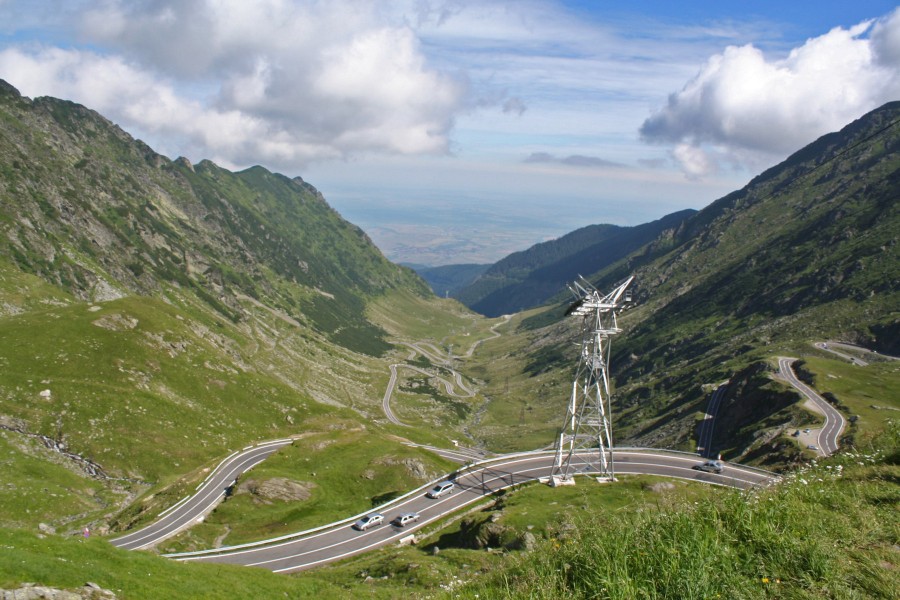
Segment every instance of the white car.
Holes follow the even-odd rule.
[[[372,513],[360,519],[354,523],[353,528],[354,528],[360,531],[364,531],[369,528],[383,524],[384,519],[383,515],[379,513]]]
[[[427,493],[427,497],[435,499],[452,492],[454,488],[454,484],[449,481],[443,481],[439,483]]]
[[[411,513],[403,513],[397,516],[392,522],[392,524],[397,526],[402,527],[410,523],[418,521],[419,515],[416,513],[409,512]]]

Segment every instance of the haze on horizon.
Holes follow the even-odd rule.
[[[258,165],[311,182],[340,213],[366,230],[391,260],[427,264],[487,262],[590,223],[640,224],[684,208],[702,208],[804,145],[900,95],[900,7],[885,1],[832,2],[674,3],[658,0],[628,4],[553,0],[264,1],[87,0],[59,1],[0,0],[0,76],[29,97],[48,95],[72,100],[93,108],[166,156],[211,160],[229,169]]]

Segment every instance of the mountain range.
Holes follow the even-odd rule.
[[[0,82],[4,126],[0,133],[0,182],[5,199],[0,211],[5,252],[20,270],[37,275],[82,299],[109,299],[130,294],[163,294],[172,289],[189,290],[229,320],[240,321],[240,295],[248,296],[285,312],[347,347],[377,354],[385,350],[384,333],[364,318],[365,298],[399,287],[422,294],[428,291],[411,271],[388,262],[360,229],[341,219],[316,189],[299,178],[291,179],[256,166],[235,174],[206,161],[193,165],[186,159],[168,160],[84,106],[50,98],[26,99],[5,82]]]
[[[579,324],[565,314],[570,302],[564,286],[581,274],[601,291],[634,274],[633,303],[621,313],[610,359],[616,444],[647,445],[693,451],[712,390],[727,383],[712,443],[726,458],[779,468],[810,457],[789,432],[814,420],[795,392],[774,376],[777,355],[818,356],[812,342],[837,339],[900,354],[899,236],[900,102],[890,103],[811,144],[701,211],[681,211],[637,227],[593,225],[486,266],[465,264],[445,277],[448,289],[474,276],[455,296],[484,315],[509,315],[509,319],[486,319],[453,300],[438,298],[412,269],[390,263],[359,228],[344,220],[310,183],[255,167],[235,173],[207,161],[169,160],[87,107],[52,98],[29,99],[0,81],[0,456],[0,532],[28,532],[47,522],[62,531],[87,525],[102,534],[145,523],[189,493],[224,455],[255,441],[297,435],[288,449],[254,470],[254,478],[309,492],[307,499],[277,503],[250,492],[228,500],[202,524],[171,542],[179,550],[284,533],[366,510],[454,467],[410,441],[450,446],[453,440],[500,451],[533,449],[553,441],[570,391]],[[845,411],[851,419],[844,439],[853,444],[872,417],[852,390],[859,378],[877,372],[887,393],[868,404],[898,405],[892,370],[877,367],[849,375]],[[410,426],[391,424],[382,411],[383,396],[400,366],[394,408]],[[438,382],[452,364],[472,394],[455,394]]]
[[[606,224],[590,225],[553,240],[537,244],[523,251],[514,253],[489,266],[475,265],[450,265],[439,267],[415,269],[438,294],[445,293],[489,318],[522,311],[545,303],[579,275],[585,273],[594,273],[614,263],[653,240],[667,230],[674,229],[697,211],[686,209],[645,224],[629,227]]]
[[[801,341],[844,340],[895,355],[900,349],[900,297],[898,291],[900,220],[897,215],[900,184],[900,103],[893,102],[814,142],[752,180],[746,187],[723,197],[637,251],[588,277],[602,290],[633,273],[635,306],[625,315],[626,333],[615,341],[612,360],[618,388],[618,425],[628,443],[693,448],[697,417],[703,414],[710,387],[731,380],[724,411],[743,412],[745,420],[717,430],[715,444],[731,457],[778,455],[778,448],[788,448],[784,432],[800,417],[770,378],[772,349]],[[547,369],[548,356],[560,362],[569,354],[560,343],[532,351],[533,370]],[[567,303],[563,302],[525,322],[537,332],[562,318]],[[758,423],[768,420],[772,426],[767,435],[759,436]]]

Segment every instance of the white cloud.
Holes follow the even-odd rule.
[[[699,179],[715,173],[717,168],[715,163],[704,150],[689,144],[680,143],[676,145],[672,151],[672,155],[681,166],[686,175],[690,179]]]
[[[887,67],[900,65],[900,9],[897,9],[886,18],[881,20],[874,25],[871,37],[873,49],[877,62]]]
[[[646,120],[641,127],[642,136],[646,141],[676,144],[673,155],[690,177],[701,177],[716,170],[718,162],[729,161],[746,165],[782,157],[828,132],[837,130],[864,113],[900,96],[900,13],[899,9],[876,23],[869,21],[848,29],[836,28],[824,35],[811,39],[780,60],[767,60],[760,50],[751,45],[728,47],[725,51],[710,58],[697,75],[679,92],[670,95],[667,106]]]
[[[175,136],[183,147],[205,149],[214,153],[212,157],[229,166],[235,150],[250,144],[261,150],[268,142],[269,132],[264,122],[236,111],[214,110],[179,95],[174,88],[117,57],[105,57],[89,52],[49,48],[30,53],[13,48],[0,52],[0,73],[28,96],[45,95],[75,99],[116,122],[123,123],[145,135]]]
[[[446,152],[455,114],[462,105],[463,85],[428,66],[414,32],[402,23],[387,22],[375,12],[371,3],[336,0],[327,2],[208,0],[195,2],[110,0],[83,12],[79,30],[93,50],[11,47],[3,51],[0,75],[29,95],[52,95],[75,100],[101,112],[135,134],[157,140],[163,153],[176,146],[179,153],[195,153],[231,167],[257,163],[295,173],[311,161],[346,157],[365,152],[409,154]]]

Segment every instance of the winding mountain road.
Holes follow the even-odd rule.
[[[503,315],[503,321],[492,325],[489,329],[492,333],[492,335],[484,339],[478,340],[471,345],[467,352],[463,357],[466,358],[471,358],[474,352],[479,345],[487,341],[501,337],[500,333],[496,331],[497,327],[507,324],[511,319],[513,315]]]
[[[845,347],[859,351],[864,349],[835,342],[818,342],[813,345],[819,349],[836,355],[858,366],[868,366],[868,362],[840,351],[835,348],[835,346],[840,347]]]
[[[499,490],[548,476],[555,457],[553,452],[536,452],[502,456],[466,466],[451,476],[456,485],[456,492],[437,499],[426,498],[425,492],[434,482],[428,484],[375,510],[385,515],[385,525],[361,532],[352,529],[351,524],[362,515],[355,515],[337,523],[307,531],[244,545],[196,552],[166,555],[177,560],[227,563],[261,567],[280,573],[299,571],[358,554],[404,539],[414,532],[442,518]],[[614,453],[617,474],[648,474],[694,480],[710,484],[746,489],[769,484],[777,478],[774,474],[757,469],[728,464],[722,475],[693,470],[699,459],[696,455],[637,449],[616,449]],[[421,517],[414,526],[402,528],[387,523],[401,512],[417,512]],[[594,485],[587,480],[583,485]]]
[[[459,398],[470,398],[475,395],[475,391],[469,388],[464,381],[462,375],[451,367],[454,356],[450,353],[445,357],[443,351],[430,342],[399,342],[411,350],[407,360],[411,360],[415,358],[416,353],[422,354],[430,361],[449,371],[453,378],[453,382],[419,367],[402,363],[389,364],[390,376],[382,401],[382,409],[389,422],[402,426],[409,426],[399,419],[391,408],[391,401],[398,379],[398,369],[403,368],[418,372],[436,380],[441,383],[448,395]],[[503,321],[490,327],[491,336],[474,342],[463,357],[470,358],[481,343],[502,336],[495,328],[508,322],[512,316],[506,314]],[[455,392],[458,386],[462,393]]]
[[[812,389],[798,379],[791,366],[797,359],[788,357],[779,357],[778,361],[780,373],[784,379],[805,396],[816,410],[825,416],[825,423],[816,436],[816,451],[823,456],[829,456],[839,449],[839,437],[846,424],[844,417],[828,402]]]
[[[233,453],[221,462],[196,489],[194,494],[184,499],[160,515],[159,519],[146,527],[111,540],[112,545],[131,550],[149,548],[191,526],[197,523],[223,499],[227,491],[241,474],[263,461],[280,448],[292,443],[292,439],[281,439],[246,447],[242,451]]]
[[[454,376],[454,381],[447,380],[424,369],[415,366],[402,363],[390,364],[390,377],[382,402],[383,411],[390,422],[403,426],[408,425],[399,420],[391,408],[390,402],[398,379],[398,369],[402,368],[414,371],[425,375],[441,383],[449,395],[460,398],[468,398],[474,396],[474,391],[470,390],[462,381],[461,376],[458,372],[450,370]],[[456,385],[465,393],[457,393],[455,389]]]
[[[227,563],[261,567],[280,573],[299,571],[358,554],[399,541],[414,541],[413,533],[445,517],[502,489],[549,477],[555,458],[555,451],[539,451],[499,456],[484,460],[474,451],[464,448],[452,450],[429,448],[442,456],[467,465],[447,477],[456,484],[454,493],[433,500],[424,493],[437,482],[431,482],[373,510],[385,514],[385,524],[362,532],[352,529],[352,523],[365,514],[355,515],[338,522],[309,530],[252,543],[201,551],[166,555],[176,560]],[[111,540],[114,545],[128,549],[147,549],[200,521],[216,506],[239,475],[279,449],[291,443],[292,439],[281,439],[248,447],[227,457],[197,488],[196,492],[162,513],[157,521],[139,530]],[[744,489],[767,485],[778,479],[775,474],[759,469],[728,463],[721,475],[695,470],[700,458],[694,454],[646,449],[613,449],[617,475],[646,474],[677,478]],[[409,527],[399,527],[388,523],[401,512],[417,512],[420,520]],[[409,365],[397,365],[391,369],[392,377],[383,402],[386,414],[391,415],[389,401],[396,379],[396,367],[403,366],[434,376],[426,371]],[[599,470],[592,464],[597,457],[585,457],[588,465],[580,474],[589,475]],[[449,393],[453,394],[451,382],[440,377]],[[722,385],[715,394],[724,393]],[[582,485],[595,485],[588,480]]]

